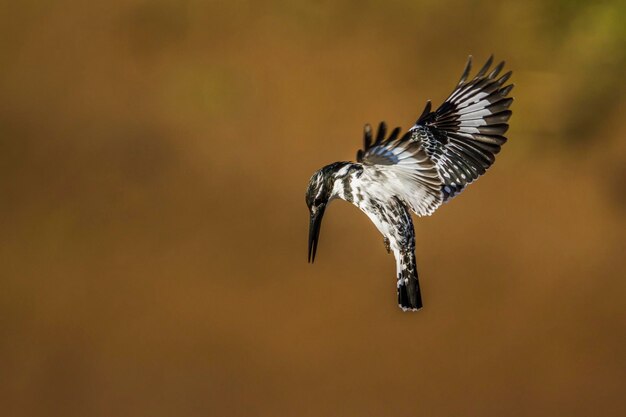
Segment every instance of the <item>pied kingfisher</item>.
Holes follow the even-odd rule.
[[[419,216],[430,215],[441,205],[454,197],[486,171],[495,162],[495,156],[507,139],[504,135],[508,128],[508,121],[512,113],[509,108],[514,98],[507,97],[514,84],[505,85],[513,72],[507,72],[498,78],[504,66],[502,62],[490,70],[493,60],[492,55],[475,77],[468,81],[472,60],[470,56],[459,82],[451,94],[434,113],[429,100],[415,125],[402,135],[398,126],[387,136],[387,125],[381,121],[374,139],[370,125],[364,126],[364,148],[356,153],[357,162],[335,162],[314,173],[310,180],[306,194],[306,201],[310,214],[308,260],[314,262],[320,232],[321,222],[327,205],[336,197],[354,204],[366,214],[381,233],[388,253],[392,251],[396,261],[398,302],[403,311],[415,311],[422,307],[415,257],[415,236],[410,211]]]

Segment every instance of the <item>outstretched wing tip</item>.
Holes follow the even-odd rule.
[[[467,62],[460,79],[457,85],[458,86],[462,85],[467,79],[471,71],[472,65],[472,59],[473,59],[472,55],[469,55],[468,58]]]
[[[470,54],[459,83],[442,105],[436,111],[422,114],[413,128],[414,139],[422,142],[429,155],[436,163],[443,185],[444,200],[454,197],[486,171],[495,161],[495,156],[507,139],[504,135],[508,129],[508,121],[512,114],[510,108],[514,98],[508,96],[515,84],[504,85],[512,75],[512,70],[500,75],[506,64],[504,60],[492,67],[495,55],[491,54],[484,64],[472,79],[470,75],[472,58]]]
[[[421,114],[418,118],[416,122],[416,124],[419,124],[425,117],[431,113],[432,108],[432,104],[431,100],[427,100],[426,104]]]

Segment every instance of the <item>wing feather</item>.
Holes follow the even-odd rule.
[[[512,75],[510,70],[499,77],[505,66],[504,60],[491,69],[494,59],[492,55],[474,77],[469,79],[473,61],[470,56],[457,86],[440,107],[433,111],[431,101],[427,102],[415,125],[404,134],[400,136],[400,128],[394,128],[387,137],[387,126],[384,122],[380,123],[374,140],[371,125],[365,125],[363,147],[357,154],[357,161],[362,163],[367,174],[385,184],[385,191],[405,202],[417,215],[429,215],[444,202],[452,198],[480,176],[495,162],[495,156],[507,140],[504,136],[508,129],[508,121],[512,114],[509,108],[513,100],[508,96],[514,84],[505,85]]]
[[[429,156],[435,161],[442,183],[443,201],[449,200],[484,173],[495,161],[495,156],[507,140],[504,136],[508,129],[508,121],[513,113],[509,109],[514,99],[508,96],[514,84],[504,85],[510,78],[513,72],[509,71],[497,78],[505,66],[504,60],[490,70],[493,63],[492,55],[474,77],[468,81],[472,61],[470,57],[458,85],[442,105],[435,111],[422,114],[414,126],[410,129],[413,133],[412,139],[423,144]]]
[[[415,142],[412,138],[412,132],[407,132],[400,137],[400,128],[395,128],[386,138],[387,126],[383,121],[378,128],[376,139],[373,143],[368,139],[371,135],[371,127],[367,124],[364,129],[364,142],[365,148],[357,152],[357,160],[363,164],[367,175],[377,182],[385,184],[384,192],[399,199],[405,203],[418,215],[430,215],[442,202],[441,181],[435,165],[420,143]],[[428,104],[425,108],[430,111]]]

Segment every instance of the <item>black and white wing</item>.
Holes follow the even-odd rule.
[[[511,76],[510,71],[498,78],[504,66],[503,61],[490,71],[493,60],[491,56],[474,78],[468,81],[472,60],[470,56],[460,81],[453,92],[439,108],[432,113],[430,100],[415,125],[400,137],[400,129],[396,128],[386,138],[386,125],[381,122],[375,139],[372,138],[371,126],[365,125],[364,148],[357,153],[357,160],[369,171],[378,176],[380,181],[385,183],[388,190],[403,201],[418,215],[430,215],[444,202],[455,196],[487,170],[495,162],[495,156],[506,141],[505,134],[511,114],[509,107],[514,99],[507,97],[514,85],[504,85]]]
[[[386,135],[387,129],[385,122],[380,122],[375,140],[373,140],[371,127],[366,125],[364,131],[364,149],[357,152],[357,161],[363,163],[364,173],[372,179],[372,184],[381,184],[378,195],[390,198],[396,197],[408,205],[412,211],[419,215],[430,215],[442,202],[441,188],[442,184],[436,165],[421,143],[413,140],[413,132],[409,131],[400,137],[400,127],[395,128],[387,138]]]
[[[495,156],[507,140],[504,135],[508,128],[508,121],[512,113],[509,108],[514,99],[508,96],[514,84],[505,85],[513,72],[509,71],[497,78],[504,66],[504,60],[492,69],[493,57],[492,55],[475,77],[468,81],[472,60],[470,56],[462,76],[455,90],[436,111],[432,112],[430,100],[420,117],[411,129],[413,140],[422,144],[428,156],[436,165],[442,184],[441,193],[444,202],[459,194],[466,186],[474,181],[486,171],[495,162]]]

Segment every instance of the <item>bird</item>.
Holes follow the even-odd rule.
[[[490,56],[478,72],[471,79],[472,59],[470,55],[458,83],[445,101],[434,112],[429,99],[414,125],[401,135],[401,127],[396,127],[389,133],[385,122],[380,122],[375,137],[369,124],[364,125],[363,148],[356,153],[356,162],[334,162],[316,171],[309,180],[305,198],[309,210],[308,263],[314,263],[316,254],[323,216],[329,203],[336,199],[347,201],[363,211],[383,236],[383,242],[388,253],[393,253],[396,263],[397,297],[399,307],[404,311],[418,311],[423,305],[416,264],[415,247],[415,235],[411,212],[418,216],[429,216],[440,206],[454,198],[489,169],[507,139],[508,121],[512,114],[510,107],[514,99],[509,95],[515,84],[507,84],[513,71],[501,74],[505,64],[504,60],[492,68],[494,57]]]

